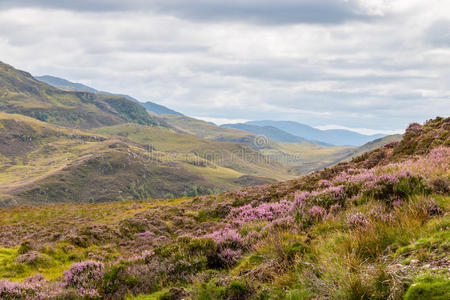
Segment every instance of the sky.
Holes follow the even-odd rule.
[[[389,133],[401,131],[410,123],[450,114],[450,1],[435,0],[141,0],[0,0],[0,60],[36,75],[51,75],[86,84],[100,90],[128,94],[142,101],[153,101],[188,115],[219,123],[238,122],[245,120],[291,120],[322,128],[349,128],[368,133],[381,132]]]

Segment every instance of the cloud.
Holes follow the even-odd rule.
[[[172,15],[180,18],[197,21],[217,22],[221,21],[230,22],[234,21],[245,22],[252,22],[260,24],[292,24],[301,23],[324,24],[336,24],[348,21],[369,21],[380,15],[380,10],[376,11],[369,5],[362,5],[363,1],[351,0],[280,0],[276,1],[270,0],[229,0],[225,1],[219,0],[146,0],[85,0],[81,1],[65,0],[3,0],[0,4],[1,8],[15,8],[28,7],[73,10],[87,12],[150,11],[162,14]]]
[[[450,30],[449,32],[450,24],[450,19],[439,19],[432,23],[432,24],[425,32],[425,40],[432,45],[439,47],[450,47]]]
[[[243,1],[217,2],[193,0],[175,6],[176,1],[128,1],[0,1],[0,38],[1,60],[36,75],[50,74],[86,84],[101,90],[128,94],[143,101],[154,101],[191,116],[210,119],[233,119],[250,120],[261,119],[292,120],[316,126],[335,124],[346,127],[382,130],[401,130],[411,122],[424,121],[437,115],[448,116],[450,112],[450,56],[445,35],[450,6],[438,0],[400,0],[393,2],[380,0],[348,1],[339,9],[348,10],[355,14],[333,22],[323,21],[307,22],[293,19],[281,27],[277,17],[284,15],[280,12],[290,5],[307,5],[307,1]],[[314,2],[325,17],[340,2],[319,0]],[[375,22],[360,22],[359,15],[383,15]],[[236,16],[225,9],[227,5],[240,10],[242,15]],[[264,10],[273,10],[274,15],[265,20]],[[379,10],[371,3],[389,3]]]

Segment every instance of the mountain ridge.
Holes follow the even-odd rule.
[[[35,76],[36,79],[43,82],[64,90],[81,91],[86,91],[100,94],[104,94],[113,95],[126,98],[137,103],[141,105],[149,111],[153,112],[157,114],[163,114],[184,115],[164,106],[150,101],[142,102],[128,95],[122,94],[113,93],[104,91],[100,91],[96,89],[83,84],[79,83],[72,82],[66,79],[49,75],[45,75],[41,76]]]
[[[144,108],[134,102],[122,97],[91,93],[92,92],[64,91],[37,80],[28,73],[17,69],[0,61],[0,110],[9,113],[17,113],[29,116],[44,121],[58,125],[76,128],[89,128],[128,122],[150,125],[156,125],[157,123],[147,112]]]
[[[317,141],[338,146],[360,146],[372,140],[386,136],[385,134],[365,135],[349,130],[339,129],[321,130],[308,125],[292,121],[282,121],[263,120],[259,121],[249,121],[244,124],[260,126],[273,126],[291,134],[309,140]]]

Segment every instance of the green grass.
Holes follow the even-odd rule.
[[[416,279],[414,283],[410,286],[405,295],[404,300],[443,300],[450,299],[450,282],[449,278],[445,275],[435,275],[427,274],[421,276]]]

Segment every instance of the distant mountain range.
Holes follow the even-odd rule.
[[[119,199],[164,198],[203,194],[239,188],[250,184],[257,185],[291,179],[300,174],[304,174],[333,165],[340,161],[349,159],[355,154],[386,143],[397,137],[376,141],[359,149],[355,147],[332,147],[312,144],[305,139],[273,126],[261,126],[249,124],[233,125],[242,129],[222,127],[182,115],[170,114],[151,114],[133,98],[125,95],[102,94],[90,87],[54,77],[43,77],[50,84],[37,80],[30,74],[0,62],[0,206],[23,204],[40,204],[56,202],[101,202]],[[264,135],[269,138],[262,144],[258,142],[258,135]]]
[[[48,84],[63,90],[70,91],[86,91],[94,93],[103,94],[113,95],[122,97],[140,104],[148,111],[158,114],[164,114],[183,115],[183,114],[156,103],[148,101],[146,102],[141,102],[134,98],[128,95],[122,94],[117,94],[104,91],[100,91],[86,85],[79,83],[75,83],[62,78],[57,77],[48,75],[34,77],[40,81]]]
[[[303,124],[292,121],[280,121],[265,120],[261,121],[249,121],[242,125],[248,125],[264,127],[274,127],[287,133],[315,143],[325,143],[329,145],[344,146],[360,146],[373,140],[387,136],[385,134],[365,135],[353,131],[341,129],[322,130]],[[238,124],[232,124],[235,126]]]

